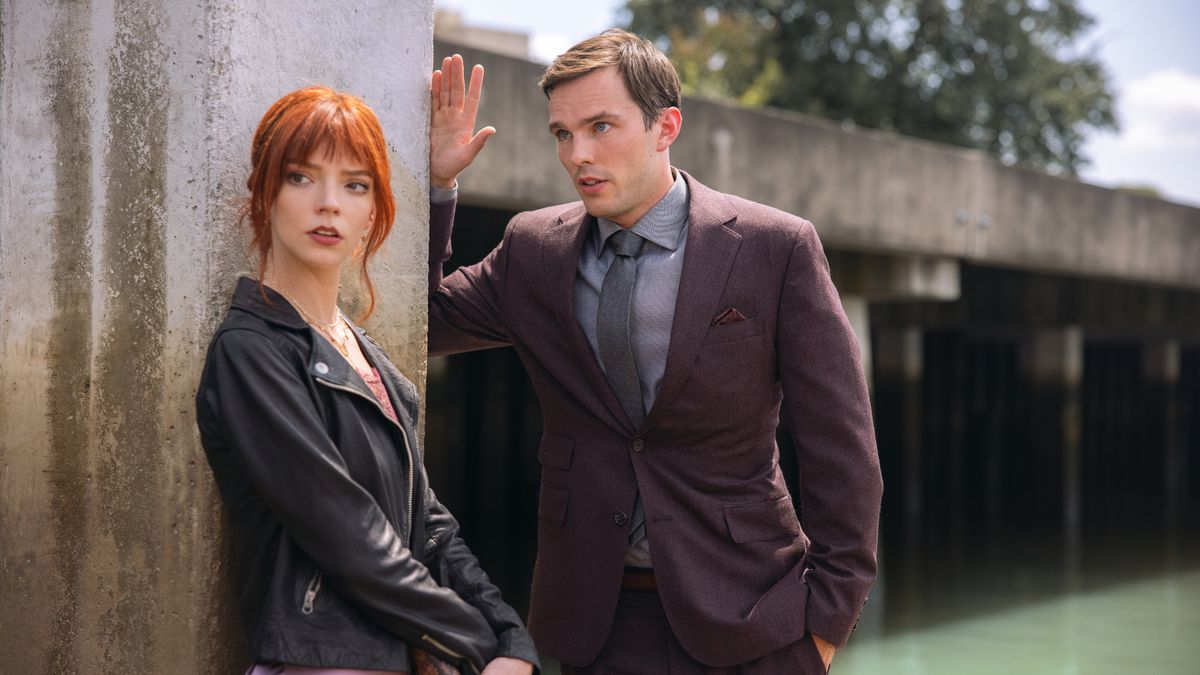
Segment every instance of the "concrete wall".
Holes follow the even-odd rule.
[[[412,378],[424,377],[424,268],[427,219],[427,89],[432,37],[432,2],[255,2],[251,0],[93,0],[87,3],[4,0],[0,7],[0,599],[0,670],[7,673],[236,673],[246,662],[229,585],[222,512],[194,429],[193,396],[208,339],[224,311],[236,272],[252,268],[237,221],[253,128],[268,104],[287,91],[316,81],[357,93],[377,109],[390,136],[398,207],[397,228],[374,270],[381,303],[370,327]]]
[[[672,161],[713,187],[787,210],[813,220],[827,246],[874,253],[957,258],[990,265],[1200,289],[1200,209],[1004,166],[979,152],[860,129],[777,110],[751,111],[720,103],[689,98],[683,103],[683,132],[672,151]],[[434,44],[438,55],[459,51],[471,62],[485,63],[488,78],[480,113],[481,123],[495,125],[499,132],[462,181],[463,202],[506,208],[531,208],[577,198],[555,157],[553,141],[546,129],[546,99],[534,85],[545,66],[441,41]]]

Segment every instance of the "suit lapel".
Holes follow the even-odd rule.
[[[736,219],[736,214],[723,195],[700,184],[685,173],[689,189],[689,224],[683,265],[673,318],[672,331],[662,385],[646,420],[645,425],[657,423],[660,412],[678,393],[692,368],[714,315],[720,309],[718,305],[741,243],[741,236],[728,226]]]
[[[543,241],[546,288],[550,289],[553,312],[559,322],[569,350],[575,354],[575,363],[584,374],[594,391],[608,409],[615,425],[627,433],[632,429],[617,398],[611,389],[584,333],[575,316],[575,284],[582,247],[593,222],[581,205],[578,210],[569,212],[560,217],[558,224],[547,232]]]

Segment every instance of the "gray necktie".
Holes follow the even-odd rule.
[[[630,335],[631,303],[636,272],[636,260],[645,242],[643,238],[628,230],[623,229],[611,235],[608,241],[617,255],[606,274],[601,290],[597,318],[597,340],[607,379],[633,426],[639,429],[645,416],[640,382],[637,371]],[[639,494],[636,499],[631,520],[630,545],[639,542],[645,535],[645,518]]]

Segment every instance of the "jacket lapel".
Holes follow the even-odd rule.
[[[352,324],[352,328],[358,337],[358,341],[367,359],[380,374],[382,382],[402,427],[406,430],[417,428],[414,412],[409,409],[409,402],[416,402],[420,398],[415,386],[391,362],[378,344],[361,327]],[[374,394],[355,372],[353,378],[367,389],[373,399]]]
[[[552,307],[567,342],[567,347],[575,356],[575,364],[582,370],[593,390],[610,413],[614,426],[629,434],[633,428],[606,379],[586,337],[575,316],[575,284],[582,247],[594,221],[580,204],[579,209],[569,211],[560,217],[558,224],[548,231],[543,240],[545,287],[550,290]]]
[[[718,305],[741,243],[741,236],[730,227],[736,219],[736,213],[723,195],[704,186],[684,172],[689,188],[689,222],[684,260],[673,318],[672,331],[662,385],[645,422],[647,426],[657,422],[662,410],[679,392],[692,368],[713,316],[720,309]]]

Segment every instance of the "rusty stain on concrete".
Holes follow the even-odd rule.
[[[115,5],[116,37],[109,53],[108,154],[105,160],[106,202],[101,244],[106,284],[103,319],[96,355],[94,425],[96,481],[94,502],[96,533],[92,555],[99,559],[102,551],[111,550],[115,557],[99,574],[112,587],[112,604],[99,618],[97,648],[112,672],[134,672],[152,662],[154,625],[157,620],[157,564],[146,564],[160,553],[162,533],[158,526],[158,510],[163,507],[161,414],[165,318],[166,172],[168,81],[163,67],[170,57],[160,38],[162,8],[155,3],[130,0]]]
[[[51,75],[45,95],[49,102],[56,139],[54,161],[55,205],[52,223],[53,271],[51,281],[56,312],[49,326],[48,364],[49,368],[48,407],[51,465],[54,470],[49,477],[52,536],[55,548],[52,568],[62,592],[54,597],[49,660],[52,673],[79,673],[77,642],[84,570],[78,562],[84,559],[87,527],[89,415],[92,320],[91,303],[92,285],[89,228],[92,200],[89,101],[91,65],[78,40],[79,33],[87,24],[90,8],[87,3],[64,6],[47,56]]]

